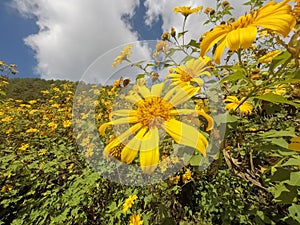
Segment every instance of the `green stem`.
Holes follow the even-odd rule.
[[[184,38],[185,32],[184,34],[185,30],[185,26],[187,18],[187,16],[184,17],[184,18],[182,30],[182,37],[183,39],[182,44],[184,47],[185,42],[184,44]]]

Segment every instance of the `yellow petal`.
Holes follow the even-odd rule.
[[[143,172],[149,174],[153,172],[157,166],[159,162],[159,133],[157,128],[151,128],[144,137],[141,145],[140,154],[140,162]]]
[[[233,30],[230,32],[228,34],[226,38],[226,45],[229,49],[234,51],[235,50],[239,49],[240,47],[240,28],[236,29],[238,30]]]
[[[181,104],[187,101],[193,97],[199,90],[199,88],[196,88],[192,86],[188,85],[183,88],[182,87],[178,87],[176,88],[176,92],[174,96],[168,101],[174,106],[176,106]]]
[[[241,47],[245,49],[245,48],[249,48],[252,45],[257,34],[257,28],[254,26],[247,26],[249,27],[240,29],[240,35]]]
[[[137,123],[139,121],[137,117],[135,116],[131,117],[121,118],[102,124],[98,130],[101,136],[105,135],[105,132],[108,126],[113,125],[119,125],[133,123]]]
[[[141,144],[142,143],[144,134],[146,133],[148,128],[144,127],[141,129],[140,129],[138,133],[126,144],[121,153],[121,161],[128,163],[131,163],[134,159],[136,157],[137,153],[140,148]]]
[[[206,129],[206,131],[208,131],[212,130],[214,125],[214,121],[212,117],[206,113],[203,109],[199,110],[196,111],[198,111],[198,115],[202,116],[207,120],[208,124],[208,125]]]
[[[125,110],[120,110],[112,111],[112,115],[115,116],[130,117],[137,116],[137,111],[135,110],[127,110],[123,109]]]
[[[223,52],[225,48],[226,44],[226,37],[225,37],[221,40],[220,41],[220,42],[214,53],[214,61],[218,64],[220,64],[220,59]]]
[[[181,122],[174,119],[169,119],[171,120],[166,121],[163,123],[163,127],[170,136],[174,139],[176,143],[188,146],[195,148],[205,156],[206,154],[206,149],[208,145],[208,141],[207,140],[198,130],[193,127]]]
[[[110,152],[111,149],[119,145],[120,144],[125,142],[130,136],[134,134],[144,126],[140,123],[137,123],[128,129],[112,141],[107,145],[105,146],[104,150],[104,154],[106,154],[105,151],[108,152]]]
[[[113,123],[109,122],[107,123],[105,123],[100,126],[98,130],[101,136],[104,136],[105,134],[105,132],[108,126],[109,126]]]
[[[152,86],[151,91],[151,95],[155,96],[160,97],[165,84],[163,81],[162,83],[156,84]]]
[[[127,100],[132,103],[135,104],[142,99],[138,94],[133,94],[126,96],[126,100]]]
[[[139,86],[139,93],[145,98],[151,96],[151,93],[149,89],[145,86]]]
[[[200,50],[201,56],[204,56],[209,49],[216,43],[222,39],[227,35],[228,31],[227,27],[225,25],[221,25],[216,27],[212,30],[213,31],[207,33],[205,37],[202,41],[200,45]]]

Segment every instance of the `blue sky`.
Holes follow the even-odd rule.
[[[4,61],[9,64],[12,63],[16,64],[19,71],[19,73],[12,77],[40,77],[40,74],[35,73],[34,69],[37,65],[37,61],[35,58],[35,51],[24,43],[24,39],[30,35],[39,33],[39,29],[36,24],[37,18],[33,16],[29,17],[24,17],[15,9],[10,6],[11,0],[2,0],[0,3],[0,20],[2,24],[2,28],[0,46],[0,60]],[[144,17],[146,12],[143,0],[135,10],[133,17],[126,14],[122,15],[122,20],[131,25],[133,32],[138,32],[138,40],[159,39],[162,32],[162,22],[161,17],[150,26],[146,26]]]
[[[0,40],[0,59],[8,64],[12,63],[16,64],[20,72],[14,77],[38,77],[33,73],[33,69],[36,63],[34,57],[34,53],[32,49],[24,44],[23,39],[29,35],[38,32],[38,28],[35,24],[35,21],[32,19],[26,19],[19,14],[16,10],[8,6],[9,0],[2,0],[0,3],[0,16],[1,26],[2,30]]]

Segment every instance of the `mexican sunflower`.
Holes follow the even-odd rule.
[[[167,76],[170,78],[171,84],[172,85],[177,85],[181,87],[193,88],[197,88],[193,86],[192,87],[192,82],[194,82],[201,86],[204,84],[204,81],[198,76],[205,75],[209,77],[212,75],[206,70],[210,67],[206,65],[210,62],[210,58],[205,56],[206,57],[201,57],[197,59],[192,59],[188,61],[187,61],[186,65],[181,65],[177,67],[170,70],[171,73]]]
[[[127,45],[129,46],[125,46],[123,50],[121,51],[120,55],[115,58],[113,63],[112,66],[115,67],[116,67],[117,64],[121,64],[123,61],[125,59],[131,55],[132,54],[131,50],[133,46],[134,45]]]
[[[179,13],[180,13],[185,17],[189,16],[190,14],[194,14],[195,12],[195,14],[202,10],[203,8],[202,6],[194,8],[191,8],[191,6],[177,6],[179,7],[175,7],[173,10],[176,14]]]
[[[261,27],[272,30],[274,32],[282,35],[286,37],[296,23],[295,17],[291,13],[291,6],[286,3],[290,0],[285,0],[279,3],[275,3],[273,0],[269,2],[261,8],[256,11],[253,11],[248,14],[244,16],[239,17],[238,20],[232,23],[224,24],[217,26],[211,31],[206,33],[206,34],[200,45],[201,56],[204,56],[211,47],[218,42],[219,43],[214,53],[214,59],[217,64],[219,64],[221,55],[226,47],[233,51],[242,48],[249,48],[253,43],[257,33],[257,27]]]
[[[227,96],[225,100],[223,101],[227,103],[226,105],[226,109],[229,110],[235,110],[239,107],[240,112],[244,114],[248,114],[252,112],[253,108],[252,104],[251,103],[247,101],[243,102],[243,100],[238,100],[238,98],[234,96]]]
[[[152,173],[158,165],[160,156],[159,151],[159,130],[163,129],[173,138],[176,143],[192,147],[196,149],[205,156],[207,146],[208,142],[204,135],[198,131],[195,127],[182,122],[175,118],[179,115],[188,115],[195,111],[194,109],[178,109],[174,108],[190,99],[199,90],[191,89],[186,89],[178,87],[173,88],[166,93],[162,98],[161,96],[166,83],[163,82],[152,86],[151,90],[144,86],[137,86],[137,92],[126,97],[126,100],[136,105],[131,109],[125,109],[117,110],[112,112],[113,118],[111,121],[101,125],[99,129],[99,134],[104,135],[107,127],[111,125],[131,124],[129,128],[114,139],[104,149],[103,156],[109,156],[116,146],[125,145],[121,152],[121,161],[127,163],[131,163],[136,157],[139,151],[140,164],[144,173]]]

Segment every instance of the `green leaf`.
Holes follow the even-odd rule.
[[[141,79],[143,79],[145,76],[145,74],[139,74],[136,76],[136,80]]]
[[[197,59],[195,57],[191,56],[187,56],[183,59],[182,59],[180,64],[182,64],[184,62],[185,63],[190,60],[193,59]]]
[[[275,139],[270,139],[268,140],[272,142],[271,143],[286,149],[288,149],[288,144],[286,140],[282,138],[273,138]]]
[[[274,58],[271,63],[270,68],[272,70],[273,70],[278,66],[284,64],[291,56],[291,54],[287,51],[284,52]]]
[[[300,171],[296,172],[291,172],[290,175],[290,180],[286,183],[292,186],[300,186]]]
[[[289,160],[281,165],[283,166],[299,166],[300,164],[300,156],[295,156],[295,157],[288,159]]]
[[[293,203],[288,209],[289,213],[292,218],[300,223],[300,205],[296,204]]]
[[[161,225],[176,225],[176,223],[173,218],[167,217],[165,218],[161,221]]]
[[[294,128],[291,127],[285,130],[281,130],[279,131],[275,130],[271,130],[262,134],[259,135],[262,137],[268,138],[279,137],[293,137],[297,136],[295,134]]]
[[[220,82],[220,83],[229,82],[229,81],[233,82],[239,80],[247,78],[244,75],[243,71],[239,70],[234,73],[223,78]]]
[[[228,112],[224,113],[226,114],[222,114],[214,115],[213,118],[216,124],[218,125],[223,123],[224,124],[229,123],[233,123],[237,122],[237,121],[239,117],[238,117],[234,115],[232,115]]]
[[[187,45],[192,46],[198,48],[200,48],[200,43],[196,42],[195,40],[191,40],[189,44]]]
[[[254,98],[266,101],[271,102],[276,104],[277,103],[287,104],[292,105],[296,107],[300,108],[300,104],[295,103],[292,101],[290,101],[283,97],[283,96],[272,93],[267,93],[261,96],[255,96]]]
[[[188,32],[189,31],[186,31],[178,33],[178,38],[179,38],[184,35],[184,34]]]
[[[191,166],[199,166],[200,165],[202,160],[203,160],[203,157],[200,155],[193,155],[190,160],[189,162]]]

